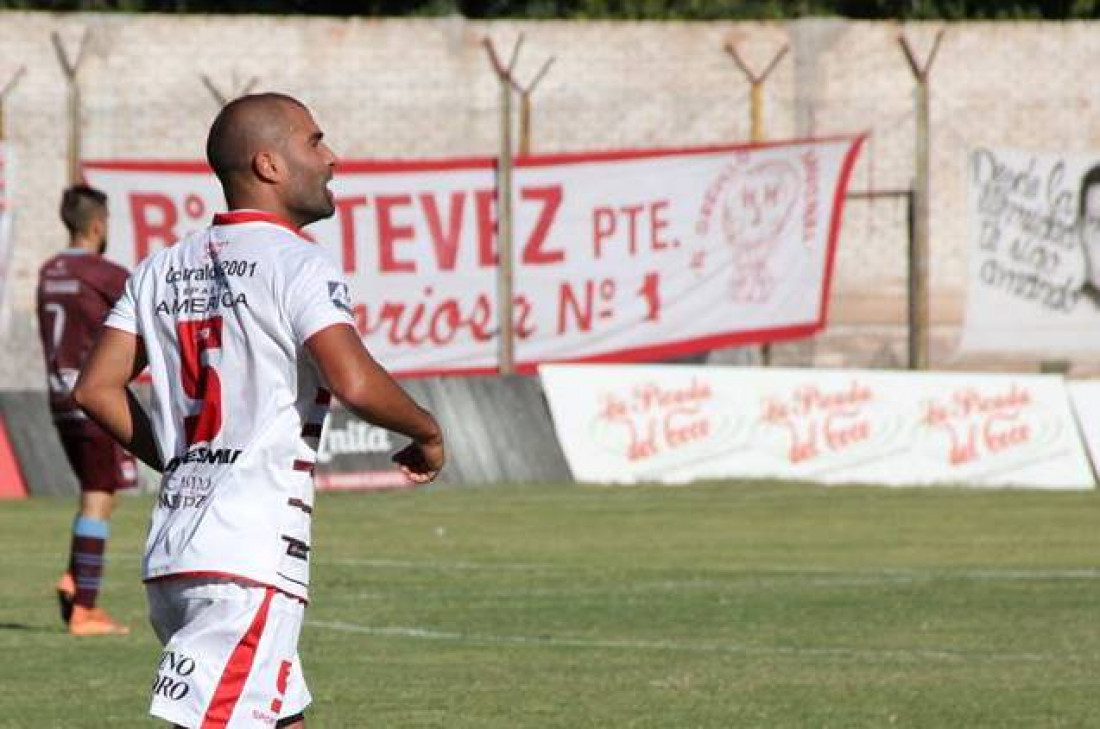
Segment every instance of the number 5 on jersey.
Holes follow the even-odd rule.
[[[197,414],[186,416],[184,420],[185,432],[188,445],[211,441],[221,429],[222,421],[221,387],[220,379],[208,353],[222,349],[222,316],[202,320],[177,322],[177,333],[180,347],[182,386],[186,395],[193,400],[202,401]],[[203,353],[207,354],[204,362]]]

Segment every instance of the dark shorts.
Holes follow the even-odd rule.
[[[61,443],[83,492],[112,492],[133,487],[137,484],[137,462],[103,430],[91,421],[55,422]]]

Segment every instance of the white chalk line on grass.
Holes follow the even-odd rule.
[[[307,620],[307,626],[320,629],[378,637],[397,638],[489,645],[513,645],[537,647],[680,652],[756,656],[923,660],[962,662],[982,661],[989,662],[1068,662],[1095,661],[1096,657],[1059,654],[1051,655],[1028,653],[993,653],[922,649],[885,649],[830,647],[826,648],[742,645],[738,644],[705,644],[663,640],[655,641],[616,639],[590,639],[544,636],[470,634],[413,627],[387,626],[369,626],[339,621]]]
[[[997,568],[880,568],[852,569],[806,566],[755,566],[748,565],[690,570],[685,580],[669,579],[643,583],[645,574],[678,572],[677,568],[658,565],[632,565],[612,568],[616,576],[651,588],[718,587],[739,582],[760,582],[787,578],[793,580],[801,578],[804,585],[832,587],[841,586],[872,586],[878,584],[954,581],[1012,582],[1054,580],[1073,580],[1088,581],[1100,579],[1100,568],[1041,569]],[[313,559],[314,566],[327,566],[436,571],[507,572],[539,572],[581,576],[593,572],[605,580],[609,569],[602,565],[568,565],[544,563],[480,562],[465,560],[427,560],[349,557]],[[0,564],[37,563],[59,563],[58,554],[31,554],[0,551]],[[108,563],[140,563],[143,557],[133,553],[109,553]]]
[[[864,584],[950,580],[1007,581],[1047,580],[1051,579],[1088,580],[1100,579],[1100,569],[1088,568],[1058,569],[956,569],[946,568],[914,569],[910,568],[856,569],[768,566],[757,567],[746,566],[723,569],[699,569],[716,575],[714,579],[690,578],[684,581],[669,580],[669,586],[686,584],[718,585],[728,581],[765,579],[776,577],[805,577],[808,582],[825,585]],[[553,572],[578,574],[594,570],[606,575],[606,568],[601,565],[559,565],[544,563],[526,563],[358,558],[314,559],[314,565],[408,569],[472,571],[508,571]],[[671,567],[639,565],[615,570],[620,574],[677,571]]]
[[[519,571],[530,572],[535,571],[570,570],[566,567],[536,563],[454,561],[385,559],[381,558],[324,558],[315,560],[313,564],[324,565],[410,569],[473,571]]]

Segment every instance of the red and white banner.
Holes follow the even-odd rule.
[[[806,336],[824,327],[831,269],[847,183],[862,137],[773,144],[526,158],[518,162],[513,181],[516,358],[522,371],[542,362],[632,360],[682,355],[727,345]],[[419,162],[345,162],[336,177],[337,214],[308,230],[338,260],[349,279],[359,329],[370,348],[397,374],[494,371],[497,353],[495,168],[491,158]],[[193,229],[204,226],[223,203],[216,181],[202,164],[103,162],[85,165],[87,182],[108,192],[112,205],[111,256],[127,267]]]
[[[960,374],[700,367],[555,365],[539,368],[558,436],[575,477],[581,481],[608,483],[667,482],[737,477],[776,477],[836,483],[864,483],[901,486],[934,484],[1075,489],[1094,488],[1093,476],[1071,412],[1065,382],[1060,376]]]

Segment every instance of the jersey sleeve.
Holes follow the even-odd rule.
[[[129,274],[124,268],[97,256],[94,264],[86,267],[83,279],[85,284],[89,286],[97,292],[109,306],[113,306],[116,301],[122,296]]]
[[[294,271],[287,289],[286,310],[296,343],[301,346],[312,336],[323,329],[336,324],[346,324],[355,326],[349,287],[343,275],[320,251],[306,258],[299,270]]]
[[[138,324],[136,314],[135,276],[131,276],[126,282],[118,299],[104,322],[104,326],[113,328],[133,334],[138,334]]]
[[[129,273],[123,267],[112,265],[105,270],[103,280],[103,292],[113,304],[119,300],[124,294],[126,285],[129,279]]]

